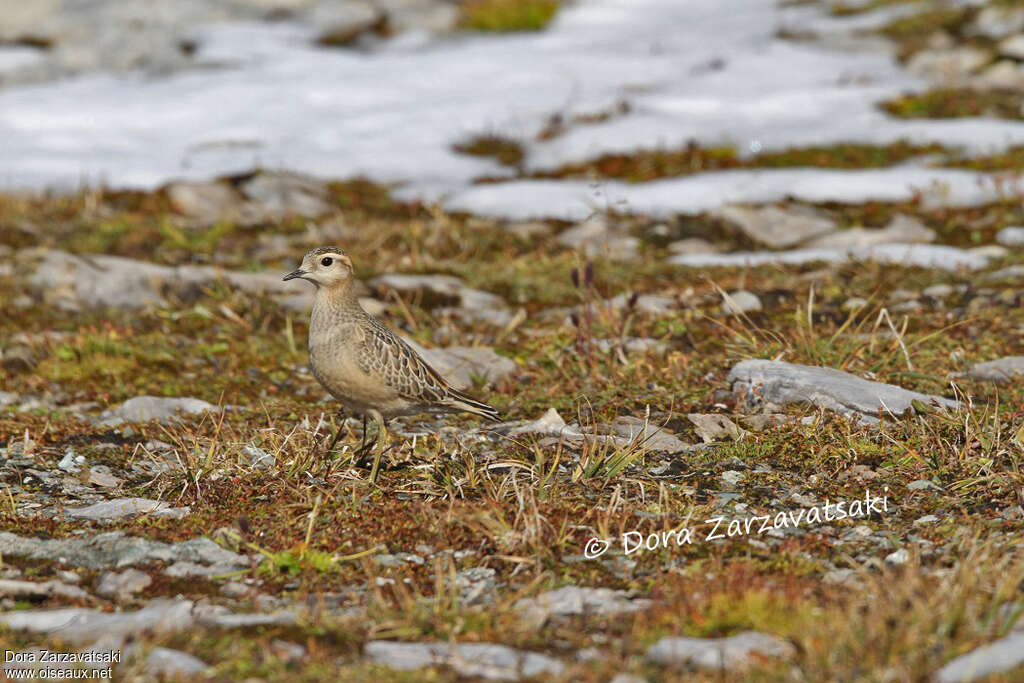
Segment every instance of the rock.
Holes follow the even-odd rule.
[[[287,664],[292,664],[300,662],[306,657],[307,653],[306,648],[299,644],[280,639],[275,639],[270,644],[270,650],[277,658]]]
[[[1009,250],[999,245],[984,245],[982,246],[973,248],[969,250],[971,254],[976,254],[988,259],[999,259],[1003,258],[1009,254]]]
[[[247,463],[250,468],[261,470],[273,470],[276,465],[276,460],[275,456],[251,444],[248,444],[242,448],[242,452],[247,458]]]
[[[508,435],[512,436],[523,434],[541,434],[559,436],[566,431],[576,433],[576,429],[568,427],[566,422],[558,413],[555,408],[549,408],[547,412],[539,418],[531,422],[527,422],[511,430]]]
[[[705,444],[723,440],[740,440],[746,433],[727,417],[719,414],[688,414],[687,418],[696,428],[696,432]]]
[[[919,479],[908,483],[906,487],[910,490],[924,490],[933,489],[937,491],[942,491],[942,488],[932,481],[927,479]]]
[[[954,289],[950,284],[940,283],[928,287],[922,290],[922,295],[929,298],[937,300],[943,300],[954,294]]]
[[[195,606],[194,614],[197,625],[220,628],[242,628],[262,626],[288,626],[296,623],[296,618],[294,613],[286,611],[279,611],[271,613],[234,613],[225,607],[217,605],[204,604]]]
[[[36,363],[35,355],[30,347],[18,345],[4,349],[0,355],[0,364],[4,369],[13,374],[18,374],[30,371],[35,367]]]
[[[171,544],[135,537],[126,536],[123,532],[116,531],[85,538],[51,539],[45,540],[18,536],[8,532],[0,532],[0,547],[6,557],[24,557],[36,560],[58,561],[66,565],[90,569],[117,568],[135,565],[143,565],[156,561],[170,562],[187,561],[224,567],[231,571],[250,566],[247,558],[224,549],[204,537]]]
[[[0,391],[0,409],[14,404],[18,402],[20,398],[19,395],[11,392],[4,391]]]
[[[1004,228],[997,233],[995,237],[997,243],[1006,247],[1020,246],[1024,245],[1024,226],[1012,226]]]
[[[432,308],[436,305],[456,305],[471,311],[481,311],[507,308],[505,302],[499,296],[467,287],[461,279],[446,275],[424,275],[386,274],[373,279],[368,283],[372,288],[382,293],[388,289],[407,294],[419,293],[424,298],[423,305],[427,308]],[[436,300],[428,301],[428,296]]]
[[[611,227],[606,217],[596,214],[558,235],[556,241],[564,246],[576,250],[586,259],[605,256],[614,261],[630,261],[638,258],[640,242],[638,238],[621,234]]]
[[[988,5],[981,9],[974,21],[973,28],[975,32],[990,38],[998,39],[1024,30],[1024,9],[1007,6],[998,6]]]
[[[851,297],[844,302],[841,307],[843,311],[856,311],[862,308],[869,303],[866,299],[859,297]]]
[[[466,605],[487,604],[493,603],[496,595],[495,588],[495,583],[496,570],[485,567],[475,567],[458,571],[455,578],[455,584],[459,592],[460,604]]]
[[[502,645],[486,643],[410,643],[391,641],[372,641],[365,646],[364,653],[372,662],[400,670],[413,670],[434,666],[449,666],[460,676],[512,681],[541,676],[560,676],[564,670],[562,662],[546,655],[518,650]]]
[[[612,428],[617,435],[626,439],[631,443],[642,444],[643,448],[651,452],[678,453],[689,450],[691,446],[681,440],[671,432],[656,424],[642,419],[630,416],[619,416],[612,425]]]
[[[785,641],[775,636],[759,632],[748,631],[726,638],[705,638],[665,637],[649,648],[645,656],[647,660],[665,666],[692,666],[702,669],[728,671],[742,670],[760,658],[789,658],[795,654],[795,648]]]
[[[154,420],[165,423],[174,421],[179,418],[179,413],[195,414],[210,411],[216,411],[217,407],[205,401],[193,398],[172,398],[149,396],[140,396],[129,399],[118,407],[102,412],[96,421],[97,425],[108,426],[114,426],[126,423],[140,423]]]
[[[959,405],[956,401],[911,391],[893,385],[866,380],[836,369],[764,360],[746,360],[735,365],[727,378],[735,392],[749,399],[753,396],[758,400],[785,405],[791,403],[808,403],[857,419],[862,422],[875,423],[879,412],[899,418],[913,411],[912,402],[919,401],[925,404],[935,403],[949,409],[954,409]]]
[[[723,254],[705,254],[677,255],[667,260],[671,264],[690,267],[755,267],[763,265],[802,265],[816,262],[843,263],[854,261],[872,261],[880,263],[955,271],[962,269],[977,270],[985,267],[991,259],[991,255],[943,245],[889,243],[870,246],[842,248],[813,248],[774,252],[738,252]]]
[[[96,589],[97,594],[104,597],[112,598],[119,601],[130,599],[133,595],[142,591],[152,583],[152,579],[147,573],[134,569],[128,569],[123,572],[105,572],[100,576]]]
[[[63,458],[58,463],[57,467],[61,470],[73,474],[79,472],[81,469],[81,465],[85,463],[84,457],[75,455],[73,448],[68,447]]]
[[[1016,669],[1024,664],[1024,632],[1016,632],[953,659],[934,674],[933,681],[937,683],[959,683],[976,680]]]
[[[379,33],[387,28],[386,14],[368,2],[350,1],[343,3],[318,5],[314,10],[313,15],[317,24],[327,26],[315,41],[318,45],[332,47],[347,47],[355,45],[361,36],[373,33]]]
[[[641,676],[624,672],[619,672],[610,681],[609,683],[647,683],[647,680]]]
[[[212,182],[176,182],[166,186],[165,191],[171,207],[174,211],[196,219],[205,224],[211,224],[224,220],[239,219],[242,196],[227,182],[214,181]]]
[[[583,615],[613,616],[624,613],[646,610],[653,604],[649,599],[631,599],[625,591],[602,588],[571,586],[566,586],[540,594],[533,598],[524,598],[516,602],[514,608],[522,614],[523,618],[538,629],[552,617],[578,616]]]
[[[990,57],[988,53],[982,50],[970,47],[960,47],[952,49],[928,50],[922,50],[913,55],[907,62],[907,69],[911,72],[924,77],[935,83],[942,84],[953,84],[960,83],[976,70],[988,63]]]
[[[761,301],[755,294],[745,290],[738,290],[723,296],[722,311],[729,315],[740,315],[744,313],[759,311],[763,309]]]
[[[502,226],[503,230],[525,241],[531,242],[538,239],[547,237],[551,235],[553,231],[552,226],[548,223],[537,221],[531,221],[529,222],[518,222]]]
[[[909,559],[909,553],[904,547],[887,555],[884,560],[886,564],[895,565],[897,566],[906,564]]]
[[[250,273],[225,271],[214,267],[187,265],[172,267],[120,257],[103,255],[78,256],[57,250],[29,249],[19,252],[21,259],[35,266],[27,280],[36,300],[68,310],[114,308],[125,310],[135,310],[149,306],[167,306],[169,295],[186,302],[201,297],[204,289],[220,280],[255,296],[266,294],[281,297],[309,294],[298,280],[283,282],[278,273]]]
[[[725,485],[734,488],[747,476],[743,473],[735,470],[728,470],[721,473],[720,477]]]
[[[998,46],[998,52],[1000,55],[1016,61],[1024,61],[1024,33],[1019,33],[1001,41]]]
[[[332,208],[325,184],[306,176],[292,173],[261,172],[240,184],[239,189],[245,197],[257,205],[266,218],[277,220],[291,216],[300,216],[315,217],[329,212]]]
[[[79,587],[56,580],[40,582],[0,579],[0,596],[10,596],[18,598],[41,598],[58,597],[79,600],[90,600],[91,596]]]
[[[201,660],[189,654],[176,650],[157,646],[152,648],[145,662],[145,674],[161,679],[165,678],[172,679],[199,674],[207,669],[208,665]]]
[[[640,355],[647,353],[665,354],[668,350],[670,346],[664,341],[657,339],[642,337],[629,337],[624,340],[620,339],[598,339],[594,340],[595,347],[603,353],[610,353],[620,348],[629,354]]]
[[[993,272],[982,275],[982,279],[989,280],[1010,280],[1018,278],[1024,278],[1024,264],[1018,264]]]
[[[1024,69],[1018,63],[1008,59],[1002,59],[989,67],[979,74],[969,79],[968,86],[980,90],[1024,90]]]
[[[866,247],[880,244],[903,243],[927,243],[935,240],[936,233],[916,219],[899,213],[884,228],[878,229],[852,228],[836,232],[810,240],[804,246],[808,248],[837,248]]]
[[[720,249],[706,240],[699,238],[686,238],[668,244],[667,248],[670,254],[693,254],[714,253],[720,251]]]
[[[772,249],[780,249],[795,246],[815,237],[835,231],[836,227],[832,220],[813,209],[797,206],[782,208],[771,206],[760,208],[751,208],[736,206],[727,206],[713,215],[735,226],[749,239]]]
[[[676,310],[676,300],[672,297],[656,295],[643,295],[621,294],[607,301],[607,305],[614,310],[623,310],[629,308],[632,301],[632,309],[649,315],[658,316],[673,315]]]
[[[1001,383],[1024,379],[1024,356],[1010,356],[986,362],[977,363],[968,370],[968,376],[975,381],[983,381]]]
[[[193,623],[192,608],[194,603],[190,600],[170,600],[158,599],[138,611],[132,612],[107,613],[91,609],[75,608],[10,612],[0,614],[0,623],[14,630],[58,635],[62,641],[75,645],[91,644],[101,637],[118,638],[138,637],[144,633],[157,637],[173,634],[188,629]]]
[[[183,517],[189,513],[190,507],[173,508],[168,502],[139,498],[118,498],[79,508],[64,508],[63,512],[65,516],[77,519],[97,520],[114,520],[124,517],[145,514],[175,518]]]
[[[513,360],[499,355],[487,347],[472,347],[456,346],[439,349],[427,349],[406,338],[414,349],[418,351],[429,364],[458,390],[464,390],[473,387],[477,380],[493,385],[515,372],[518,366]]]

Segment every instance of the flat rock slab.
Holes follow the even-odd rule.
[[[67,584],[57,580],[51,580],[43,582],[39,582],[20,580],[10,580],[0,579],[0,596],[7,596],[29,598],[61,597],[72,599],[91,599],[90,595],[77,586]]]
[[[558,676],[565,670],[562,662],[546,655],[518,650],[500,644],[478,643],[408,643],[393,641],[373,641],[365,646],[365,655],[376,663],[383,664],[399,670],[413,670],[434,666],[448,666],[461,676],[511,681],[545,675]]]
[[[785,641],[773,635],[758,632],[748,631],[726,638],[703,638],[669,637],[663,638],[648,649],[645,659],[664,666],[690,666],[702,669],[732,671],[744,669],[752,663],[754,657],[766,658],[789,657],[795,655],[795,648]]]
[[[912,266],[950,271],[967,270],[977,270],[987,266],[991,257],[985,253],[939,245],[892,243],[858,247],[814,248],[780,251],[738,252],[723,254],[681,254],[669,258],[668,262],[675,265],[694,267],[755,267],[763,265],[800,265],[817,262],[842,263],[853,261],[871,261],[886,264]]]
[[[976,649],[952,660],[935,673],[934,678],[935,683],[956,683],[972,681],[1012,670],[1018,667],[1024,666],[1024,632],[1016,632],[999,640]]]
[[[739,363],[730,371],[728,379],[734,391],[748,398],[752,395],[765,401],[781,404],[808,403],[871,423],[876,422],[879,412],[900,417],[913,411],[912,401],[928,404],[934,403],[953,410],[960,404],[947,398],[910,391],[894,385],[866,380],[837,369],[764,360],[747,360]]]
[[[82,519],[99,521],[104,520],[114,520],[126,517],[144,514],[174,518],[180,518],[191,512],[189,507],[174,508],[168,502],[139,498],[118,498],[83,507],[63,508],[64,516],[76,519]]]
[[[722,209],[713,215],[737,227],[750,239],[771,248],[785,248],[794,246],[818,236],[830,233],[836,230],[836,225],[830,218],[812,209],[798,206],[783,208],[771,206],[756,208],[730,206]]]
[[[291,612],[265,613],[234,613],[221,606],[199,604],[187,599],[157,599],[138,611],[112,612],[81,608],[13,611],[0,614],[0,624],[15,630],[51,635],[74,645],[87,645],[102,640],[115,642],[129,638],[137,639],[141,633],[156,637],[171,635],[194,627],[229,628],[268,625],[290,625],[295,623],[295,617]]]
[[[146,659],[145,670],[152,677],[173,679],[198,674],[208,668],[208,664],[197,658],[182,651],[161,647],[153,647]]]
[[[214,405],[202,400],[188,397],[180,398],[175,398],[148,396],[138,396],[127,400],[121,405],[103,412],[97,419],[96,423],[103,426],[115,426],[126,423],[141,423],[155,420],[166,423],[178,419],[181,414],[196,414],[204,412],[219,410]]]
[[[279,274],[234,272],[210,266],[168,266],[116,256],[100,255],[80,256],[57,250],[35,250],[18,252],[21,259],[37,262],[28,280],[31,289],[38,299],[46,303],[88,309],[115,308],[133,311],[148,306],[166,306],[170,296],[184,300],[193,300],[201,295],[203,289],[220,281],[254,295],[266,294],[283,296],[309,294],[302,283],[282,281]]]
[[[126,536],[123,532],[115,531],[88,538],[50,539],[46,540],[20,536],[7,532],[0,532],[0,551],[4,556],[25,557],[32,559],[55,561],[66,565],[94,569],[131,566],[158,561],[169,563],[184,561],[223,568],[225,572],[248,567],[249,562],[247,558],[219,546],[209,539],[202,537],[172,544],[136,537]]]
[[[1024,380],[1024,356],[1010,356],[991,361],[975,364],[967,373],[970,378],[979,381],[1002,383]]]
[[[506,308],[506,303],[502,298],[494,294],[470,288],[459,278],[447,275],[431,274],[418,275],[397,273],[383,275],[369,281],[369,286],[378,291],[394,290],[402,293],[425,292],[447,304],[455,304],[470,311],[491,310],[498,310]]]
[[[526,619],[539,624],[551,617],[586,615],[609,616],[648,609],[652,605],[652,601],[647,599],[631,599],[625,591],[602,588],[571,586],[565,586],[542,594],[532,598],[525,598],[516,602],[515,609],[520,611]]]
[[[473,387],[477,380],[491,385],[512,374],[518,367],[514,360],[499,355],[488,347],[475,347],[455,346],[444,348],[427,349],[409,339],[405,339],[429,364],[458,390],[465,390]]]

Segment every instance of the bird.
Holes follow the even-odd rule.
[[[496,409],[457,390],[404,340],[362,308],[356,294],[353,263],[346,252],[338,247],[322,246],[311,250],[303,257],[300,267],[284,275],[283,280],[301,279],[312,283],[315,289],[308,336],[308,350],[311,369],[317,380],[349,413],[362,414],[364,422],[363,439],[366,440],[366,417],[371,418],[377,425],[376,452],[370,476],[372,482],[376,481],[389,418],[424,413],[469,413],[496,422],[501,419]],[[331,452],[341,431],[339,427],[327,451]]]

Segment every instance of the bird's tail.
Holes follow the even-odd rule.
[[[471,413],[495,422],[500,421],[500,414],[494,407],[471,398],[465,394],[452,390],[449,394],[448,398],[445,402],[450,408],[456,411],[461,411]]]

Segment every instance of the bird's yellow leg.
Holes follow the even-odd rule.
[[[374,459],[370,475],[370,483],[376,483],[379,471],[380,461],[384,452],[387,433],[386,425],[383,417],[377,410],[370,413],[372,418],[377,422],[378,430]]]

